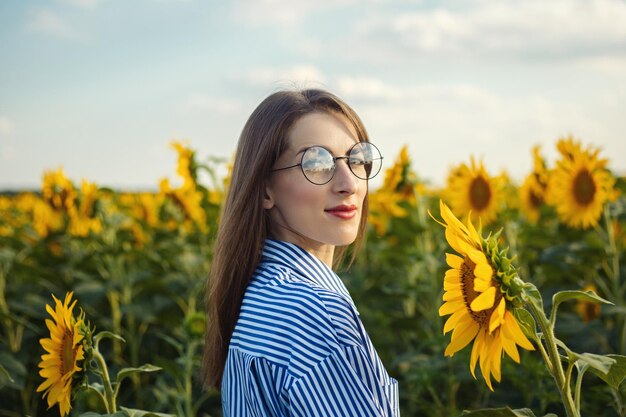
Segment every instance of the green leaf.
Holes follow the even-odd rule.
[[[86,412],[79,415],[79,417],[129,417],[129,415],[125,410],[123,411],[119,411],[113,414],[101,414],[94,412]]]
[[[617,361],[609,356],[587,353],[578,354],[578,353],[569,350],[568,355],[573,357],[577,360],[587,364],[593,372],[594,370],[600,374],[607,375],[612,367]]]
[[[620,306],[612,305],[614,306],[610,306],[605,309],[603,309],[603,313],[602,314],[607,316],[614,315],[626,315],[626,307],[624,306]]]
[[[2,388],[8,382],[14,382],[13,378],[11,376],[7,370],[0,364],[0,388]]]
[[[158,413],[149,411],[134,409],[127,408],[125,407],[120,407],[121,409],[127,413],[129,417],[176,417],[176,415],[170,414]]]
[[[125,339],[122,337],[116,334],[109,331],[102,331],[100,332],[94,336],[94,342],[96,345],[99,344],[100,340],[104,338],[118,339],[125,343]]]
[[[518,309],[514,309],[513,313],[520,327],[525,335],[533,340],[537,339],[536,324],[535,320],[532,315],[532,314],[525,309],[521,308],[516,308]]]
[[[608,384],[613,388],[617,389],[626,377],[626,356],[611,354],[605,356],[614,360],[614,361],[607,373],[601,373],[591,366],[591,371]]]
[[[543,311],[543,303],[542,299],[541,294],[534,284],[530,283],[526,283],[523,288],[522,294],[522,298],[525,302],[530,303],[534,306],[536,311]]]
[[[553,325],[556,319],[556,314],[559,306],[562,302],[573,299],[582,301],[591,302],[595,302],[607,304],[614,304],[600,297],[592,291],[570,290],[565,291],[560,291],[553,295],[553,305],[552,310],[550,314],[550,323]]]
[[[536,417],[534,413],[528,408],[520,409],[513,410],[508,407],[501,408],[483,409],[472,411],[464,411],[462,415],[464,417]]]
[[[599,296],[593,291],[571,290],[565,291],[560,291],[554,294],[553,299],[553,305],[555,309],[560,303],[564,301],[573,299],[585,301],[590,302],[595,302],[607,304],[613,304],[613,303]]]
[[[161,370],[163,368],[149,364],[145,364],[140,367],[136,368],[129,367],[121,369],[118,373],[116,379],[117,384],[121,383],[122,380],[131,375],[137,373],[149,372],[153,372]]]
[[[20,390],[24,388],[25,378],[27,371],[23,363],[21,363],[18,359],[7,352],[0,352],[0,388],[7,386]]]

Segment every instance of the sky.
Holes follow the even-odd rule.
[[[504,169],[519,182],[532,169],[532,146],[539,143],[550,164],[556,159],[556,140],[571,134],[587,145],[600,147],[611,171],[626,176],[626,0],[446,0],[438,1],[416,0],[131,0],[0,0],[0,190],[39,189],[44,171],[61,167],[76,184],[83,178],[103,186],[129,190],[156,189],[161,178],[175,179],[176,153],[169,145],[172,140],[186,141],[203,161],[211,157],[231,158],[246,118],[264,97],[280,89],[318,87],[332,91],[352,106],[361,117],[372,140],[385,156],[383,168],[389,168],[403,145],[407,145],[413,168],[422,179],[441,186],[451,167],[476,156],[493,176]]]

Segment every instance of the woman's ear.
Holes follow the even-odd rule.
[[[274,200],[272,196],[271,189],[270,191],[268,186],[265,189],[263,201],[263,208],[268,210],[274,207]]]

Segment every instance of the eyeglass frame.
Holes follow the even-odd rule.
[[[299,167],[306,180],[315,185],[324,185],[330,182],[334,177],[337,165],[336,160],[347,160],[351,159],[349,155],[356,146],[365,143],[377,150],[380,157],[371,159],[371,161],[379,160],[383,160],[384,158],[377,146],[368,141],[359,141],[350,147],[345,156],[334,156],[329,150],[322,146],[318,145],[314,145],[304,149],[300,159],[300,163],[293,165],[281,168],[272,169],[271,172],[281,171],[297,167]],[[309,179],[302,168],[304,156],[309,149],[315,148],[316,146],[327,151],[331,156],[333,161],[334,167],[332,174],[326,183],[316,183]],[[381,161],[381,166],[375,174],[367,178],[363,178],[357,175],[353,170],[349,161],[346,161],[350,171],[355,177],[366,181],[378,175],[382,167],[382,163]]]

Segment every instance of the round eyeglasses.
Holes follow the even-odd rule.
[[[351,172],[358,178],[365,180],[370,179],[377,175],[381,168],[383,159],[377,147],[368,142],[357,142],[351,147],[346,156],[333,156],[330,151],[323,147],[319,146],[313,146],[305,150],[302,155],[300,163],[294,165],[281,168],[273,169],[272,172],[284,170],[299,167],[307,180],[312,183],[318,185],[323,185],[331,181],[336,170],[336,161],[342,159],[346,161]]]

